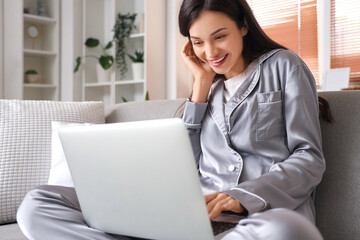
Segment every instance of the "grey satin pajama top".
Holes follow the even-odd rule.
[[[187,101],[183,119],[188,129],[195,157],[204,194],[217,191],[226,193],[240,202],[247,210],[251,214],[273,208],[285,208],[294,210],[314,222],[315,213],[312,194],[319,183],[325,170],[325,162],[322,151],[317,92],[315,81],[310,71],[302,60],[291,51],[278,49],[267,53],[257,59],[258,63],[253,71],[225,105],[223,100],[224,78],[219,76],[215,79],[210,91],[207,103],[195,103]]]

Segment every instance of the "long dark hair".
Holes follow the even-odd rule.
[[[248,29],[248,33],[244,38],[243,57],[247,66],[252,61],[270,50],[281,48],[286,49],[286,48],[269,38],[261,28],[254,16],[251,9],[245,0],[184,0],[181,6],[178,18],[180,31],[183,36],[189,37],[189,29],[194,20],[198,17],[203,10],[222,12],[235,22],[240,30],[244,27]]]
[[[244,26],[248,31],[247,35],[243,37],[243,51],[242,55],[247,66],[248,64],[265,53],[274,49],[280,49],[278,48],[287,49],[285,47],[270,39],[262,29],[253,14],[253,13],[246,0],[183,0],[178,17],[179,26],[181,34],[186,37],[190,38],[189,29],[194,20],[198,17],[203,10],[221,12],[225,14],[237,24],[237,27],[241,30]],[[324,119],[327,122],[331,123],[334,121],[331,114],[330,107],[326,99],[319,97],[320,118]]]

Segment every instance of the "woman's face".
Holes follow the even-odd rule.
[[[244,69],[244,60],[242,56],[243,44],[243,38],[247,33],[247,29],[244,28],[240,30],[239,29],[234,21],[230,19],[227,15],[221,12],[211,11],[202,11],[199,16],[191,25],[189,30],[190,36],[194,51],[197,57],[209,65],[216,73],[225,75],[225,78],[228,79],[240,74]]]

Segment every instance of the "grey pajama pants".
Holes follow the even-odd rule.
[[[46,185],[34,189],[28,192],[20,206],[17,213],[17,220],[20,227],[27,238],[36,240],[47,239],[57,240],[72,239],[94,239],[98,240],[129,239],[138,239],[129,237],[108,234],[96,229],[89,227],[85,222],[82,214],[80,208],[74,188]],[[276,240],[315,240],[322,239],[321,235],[314,224],[299,214],[290,210],[284,209],[274,209],[259,213],[253,214],[247,218],[240,221],[238,225],[223,237],[220,239],[227,240],[253,240],[257,239]]]

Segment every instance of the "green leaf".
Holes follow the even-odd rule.
[[[115,24],[113,30],[114,33],[113,38],[116,44],[116,57],[115,57],[118,69],[120,70],[120,77],[124,79],[125,73],[126,73],[128,68],[127,67],[126,59],[127,51],[125,41],[125,39],[129,37],[133,29],[137,29],[134,23],[137,13],[130,14],[132,13],[122,14],[118,13]]]
[[[108,41],[110,42],[105,46],[105,50],[109,49],[113,46],[112,41]]]
[[[78,71],[79,67],[81,64],[81,57],[77,57],[76,61],[76,65],[74,69],[74,73]]]
[[[127,54],[131,60],[132,62],[136,62],[136,58],[133,56],[129,54]]]
[[[122,97],[121,97],[123,101],[124,102],[128,102],[128,100],[126,98]]]
[[[132,62],[136,63],[140,63],[144,62],[144,57],[143,59],[144,53],[143,51],[136,50],[135,53],[135,55],[133,55],[127,54],[131,60]]]
[[[100,64],[103,68],[105,70],[109,69],[113,64],[114,62],[114,60],[112,56],[104,56],[104,55],[100,57],[99,62]]]
[[[86,46],[92,48],[97,47],[99,44],[99,40],[94,38],[91,38],[91,37],[87,39],[85,43]]]
[[[24,73],[27,75],[29,75],[34,74],[32,75],[37,74],[39,73],[35,70],[33,69],[32,69],[28,70]]]
[[[143,60],[144,52],[140,51],[135,51],[136,58],[140,61],[143,62]]]

